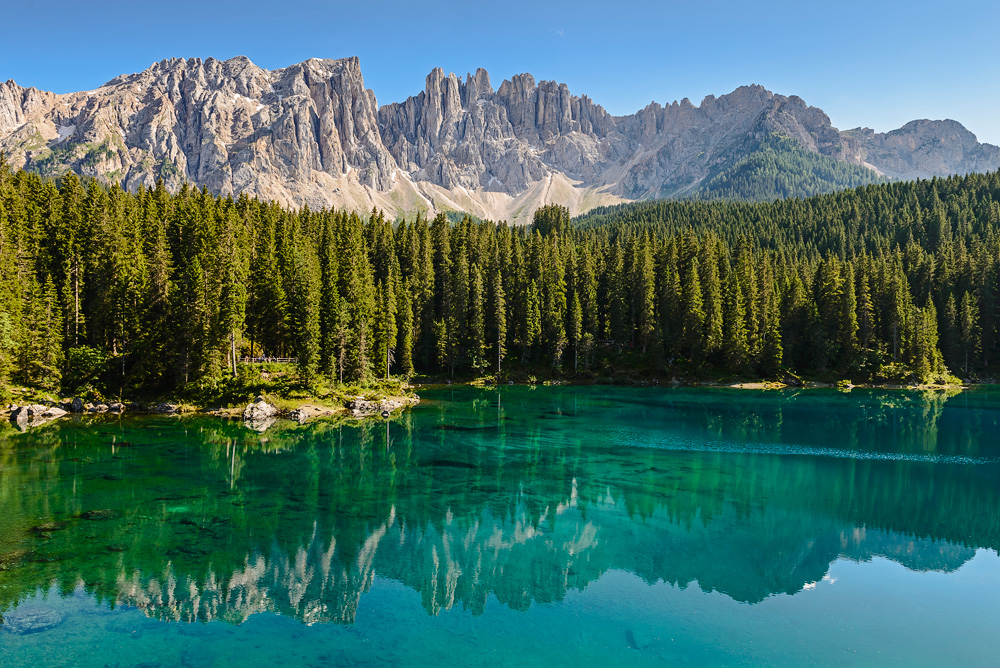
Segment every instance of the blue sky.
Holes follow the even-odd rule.
[[[359,56],[367,87],[374,89],[381,105],[421,91],[426,74],[437,65],[460,74],[486,67],[495,85],[519,71],[567,83],[573,93],[585,93],[616,115],[634,112],[653,100],[665,103],[688,96],[697,105],[706,94],[723,94],[742,84],[757,83],[781,94],[796,94],[826,111],[841,130],[864,124],[884,132],[915,118],[954,118],[985,140],[1000,145],[1000,3],[968,0],[892,2],[738,2],[718,0],[685,3],[620,0],[561,2],[507,0],[492,3],[412,1],[305,2],[300,0],[224,2],[178,0],[167,3],[119,2],[7,2],[0,12],[8,28],[0,45],[0,78],[59,92],[91,89],[121,73],[138,71],[167,56],[226,58],[244,54],[263,67],[278,68],[313,57]]]

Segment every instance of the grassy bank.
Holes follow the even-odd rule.
[[[390,400],[412,402],[415,397],[414,389],[404,378],[394,377],[361,383],[336,384],[317,380],[305,383],[294,364],[280,363],[240,364],[236,374],[204,379],[165,393],[139,391],[118,395],[91,385],[60,392],[34,387],[8,385],[1,389],[4,405],[22,405],[32,403],[57,404],[76,397],[93,404],[122,402],[133,412],[149,410],[164,404],[169,405],[181,413],[202,412],[225,416],[238,416],[248,404],[262,396],[283,414],[305,408],[312,415],[350,414],[347,404],[358,399],[376,402]]]

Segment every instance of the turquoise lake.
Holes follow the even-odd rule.
[[[989,387],[955,394],[875,390],[772,391],[593,387],[457,387],[425,391],[420,405],[388,421],[279,423],[263,434],[221,419],[131,416],[62,420],[21,434],[7,428],[0,438],[0,667],[307,666],[997,666],[1000,661],[1000,394]]]

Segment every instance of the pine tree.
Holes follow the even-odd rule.
[[[863,355],[867,356],[871,349],[875,326],[874,306],[869,281],[869,264],[866,260],[857,276],[858,287],[856,291],[857,299],[858,326],[859,346]]]
[[[248,246],[245,236],[245,230],[235,211],[230,206],[224,217],[224,226],[221,242],[223,253],[221,260],[221,311],[220,315],[221,327],[227,334],[229,342],[229,357],[231,373],[235,378],[237,370],[237,352],[238,342],[244,328],[248,295],[246,288],[248,273],[248,260],[243,251]]]
[[[706,333],[705,348],[706,355],[710,356],[718,352],[723,344],[723,297],[719,271],[716,240],[712,239],[704,244],[702,251],[702,259],[699,266],[703,268],[703,278],[704,288],[703,295]]]
[[[966,376],[969,374],[970,363],[978,353],[980,345],[979,310],[972,293],[966,292],[962,297],[959,317],[960,329],[960,340],[963,357],[963,366]]]
[[[373,328],[375,359],[382,368],[385,379],[389,378],[391,366],[395,359],[395,343],[397,335],[396,316],[396,297],[394,293],[391,275],[376,286],[376,300],[377,306],[374,318]]]
[[[501,365],[506,353],[507,321],[507,310],[506,297],[503,286],[502,274],[497,270],[494,274],[491,293],[493,301],[491,311],[493,315],[494,328],[493,332],[496,345],[497,375],[501,374]]]
[[[843,275],[843,288],[841,309],[837,319],[840,325],[840,368],[845,369],[856,363],[859,355],[857,333],[859,328],[857,314],[857,303],[855,287],[855,277],[852,263],[845,263]]]
[[[730,271],[727,277],[724,323],[724,340],[723,347],[727,354],[729,369],[736,374],[745,372],[749,364],[750,353],[747,340],[746,307],[740,274],[736,271]]]
[[[574,292],[571,302],[569,313],[568,325],[569,331],[569,340],[573,344],[574,352],[574,374],[578,373],[579,347],[582,329],[582,309],[578,295]]]
[[[526,304],[525,315],[525,320],[523,325],[522,344],[524,350],[522,358],[522,363],[528,358],[531,348],[536,342],[541,333],[541,315],[538,296],[538,289],[536,281],[532,280],[527,288],[524,300]]]
[[[33,278],[29,284],[27,319],[25,330],[26,336],[22,343],[21,360],[21,378],[27,384],[51,390],[58,389],[61,374],[59,366],[62,359],[62,324],[58,306],[57,292],[51,279],[47,278],[42,284]]]
[[[319,263],[308,247],[300,246],[295,248],[291,281],[292,289],[289,302],[290,309],[291,335],[294,342],[299,375],[306,387],[311,387],[315,381],[319,365],[320,343],[320,308]]]
[[[684,279],[683,294],[684,314],[682,319],[683,325],[683,340],[691,361],[699,361],[704,351],[705,317],[702,294],[701,283],[697,258],[691,260],[691,265]]]
[[[400,356],[400,364],[403,375],[408,378],[415,374],[414,368],[413,349],[414,333],[413,296],[409,279],[405,279],[397,301],[397,311],[399,315],[399,327],[397,348]]]
[[[653,257],[649,237],[645,234],[641,240],[637,240],[634,247],[633,255],[631,284],[633,292],[633,307],[640,346],[643,354],[647,352],[654,336],[656,320],[655,308],[656,290]],[[577,339],[573,337],[574,345]]]
[[[470,304],[469,327],[469,344],[472,367],[476,374],[481,373],[488,365],[486,354],[485,312],[486,308],[484,287],[481,273],[478,264],[473,264],[471,272],[469,306]]]

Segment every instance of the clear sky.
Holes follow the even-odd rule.
[[[486,3],[423,0],[351,2],[175,0],[171,2],[5,0],[0,17],[7,28],[0,44],[0,79],[60,92],[92,89],[119,74],[138,71],[165,57],[229,58],[241,54],[270,70],[311,58],[359,56],[366,83],[382,105],[418,93],[433,66],[460,74],[486,67],[495,86],[512,74],[523,72],[567,83],[574,94],[586,94],[614,114],[631,113],[654,100],[665,104],[688,96],[697,105],[706,94],[724,94],[743,84],[758,83],[777,93],[796,94],[826,111],[840,130],[864,125],[884,132],[915,118],[957,119],[984,141],[1000,143],[1000,2],[959,0],[863,1],[818,2],[705,0],[701,2],[647,2],[620,0],[559,2],[511,0]]]

